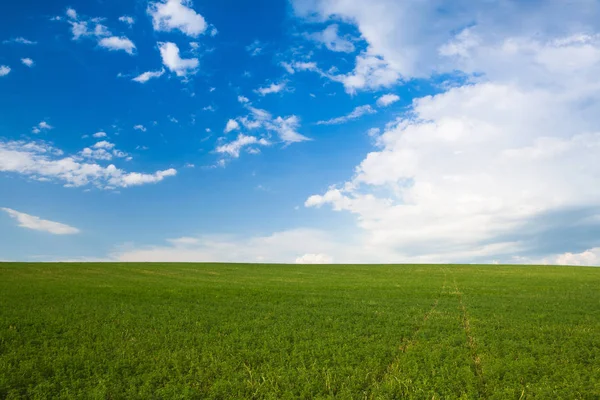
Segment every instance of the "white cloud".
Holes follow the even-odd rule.
[[[298,117],[294,115],[288,116],[284,118],[280,117],[275,118],[267,111],[253,107],[246,102],[245,106],[250,112],[249,116],[239,117],[238,119],[246,129],[252,130],[254,129],[263,128],[269,131],[276,132],[281,140],[287,144],[298,142],[312,140],[297,132],[300,125],[300,121]]]
[[[364,237],[361,245],[390,255],[390,260],[420,259],[453,262],[500,259],[507,262],[538,259],[550,253],[581,254],[582,248],[595,249],[599,244],[595,237],[582,233],[598,226],[598,216],[569,217],[578,210],[592,209],[597,216],[600,190],[595,182],[600,172],[596,159],[600,141],[596,76],[600,73],[599,5],[585,0],[577,1],[568,8],[552,2],[543,2],[533,9],[520,2],[511,2],[509,8],[502,2],[475,3],[459,0],[440,11],[436,2],[400,2],[392,0],[376,0],[367,3],[294,0],[294,7],[301,16],[315,13],[323,19],[333,18],[354,23],[366,41],[367,50],[358,56],[353,73],[330,76],[346,85],[346,92],[386,87],[410,78],[429,78],[432,74],[449,73],[460,79],[450,79],[442,94],[414,100],[411,114],[389,124],[381,135],[376,136],[376,148],[365,157],[347,182],[308,199],[306,206],[330,205],[334,210],[352,212]]]
[[[247,46],[246,45],[246,50],[250,55],[251,56],[256,56],[262,53],[264,46],[259,40],[255,40],[254,42]]]
[[[345,210],[357,215],[360,228],[367,232],[369,245],[380,248],[395,248],[422,256],[436,255],[440,261],[469,261],[473,257],[501,257],[535,250],[531,243],[539,232],[529,232],[524,227],[531,221],[568,210],[600,202],[600,189],[593,183],[600,172],[595,154],[600,144],[600,133],[584,133],[595,116],[587,115],[576,108],[580,98],[571,94],[534,90],[526,90],[509,84],[481,83],[476,85],[454,88],[443,94],[416,100],[413,108],[414,118],[401,119],[387,128],[378,139],[380,150],[371,152],[356,169],[355,177],[341,187],[328,190],[324,195],[312,196],[305,202],[308,207],[328,204],[338,211]],[[389,193],[385,197],[373,193]]]
[[[180,77],[187,77],[188,75],[195,74],[199,65],[199,62],[197,58],[183,59],[180,56],[180,51],[176,44],[170,42],[162,43],[158,43],[163,63],[170,71],[175,72],[176,75]]]
[[[249,103],[249,99],[247,97],[243,96],[239,95],[241,96],[238,96],[238,102],[243,103]]]
[[[95,138],[103,138],[107,136],[108,135],[104,132],[100,131],[101,132],[94,133],[92,136]]]
[[[119,21],[120,21],[129,25],[130,26],[132,26],[135,22],[135,21],[132,17],[128,16],[121,16],[120,18],[119,16]]]
[[[355,51],[355,47],[353,43],[349,40],[338,35],[339,26],[336,24],[331,24],[321,32],[319,32],[308,35],[309,38],[323,44],[330,50],[336,52],[343,52],[350,53]]]
[[[303,135],[297,132],[300,125],[300,121],[298,117],[294,115],[284,118],[278,117],[270,123],[265,126],[269,129],[276,131],[281,140],[288,144],[291,143],[306,141],[310,139]]]
[[[11,71],[11,68],[5,65],[0,65],[0,77],[8,75]]]
[[[31,41],[22,37],[17,37],[17,38],[6,40],[3,41],[4,44],[8,44],[12,43],[28,45],[34,45],[38,43],[35,41]]]
[[[47,123],[48,122],[42,121],[37,126],[41,129],[49,130],[54,128]]]
[[[81,157],[90,159],[107,161],[112,160],[113,156],[110,152],[102,148],[84,148],[79,154]]]
[[[30,58],[23,58],[22,57],[21,62],[28,67],[32,67],[34,65],[34,61]]]
[[[209,235],[194,237],[185,237],[168,240],[169,244],[164,246],[150,246],[137,248],[129,246],[123,246],[110,255],[110,260],[126,262],[161,261],[199,262],[204,261],[217,262],[263,262],[292,263],[308,254],[314,254],[316,259],[326,259],[326,254],[335,253],[343,254],[338,262],[343,262],[353,259],[356,253],[352,248],[347,248],[337,242],[335,238],[319,230],[301,228],[278,232],[269,235],[250,237],[244,237],[228,235]]]
[[[268,94],[277,93],[278,93],[285,89],[286,84],[284,82],[277,84],[273,83],[270,85],[266,87],[261,87],[256,90],[256,92],[262,96],[264,96]]]
[[[333,258],[327,255],[323,254],[318,254],[309,253],[297,258],[295,261],[296,264],[333,264]]]
[[[37,134],[42,132],[42,130],[50,130],[54,128],[46,122],[45,121],[41,121],[40,123],[32,128],[32,133]]]
[[[128,161],[132,159],[128,154],[122,151],[115,148],[115,144],[111,143],[107,141],[100,141],[95,144],[90,148],[85,148],[78,154],[83,158],[106,161],[111,160],[115,157],[120,158],[126,158]]]
[[[379,107],[386,107],[400,100],[400,96],[393,94],[386,94],[378,98],[377,102],[376,102]]]
[[[151,2],[148,7],[147,11],[152,17],[154,31],[167,31],[178,30],[187,35],[193,37],[197,37],[205,32],[207,28],[207,24],[204,17],[191,8],[193,3],[189,0],[166,0],[159,2]]]
[[[359,106],[354,109],[351,113],[345,116],[339,117],[334,118],[329,120],[317,122],[317,125],[328,125],[341,124],[353,120],[357,119],[365,115],[372,114],[376,113],[377,111],[373,109],[370,105],[362,105],[364,106]]]
[[[78,17],[76,10],[75,10],[72,8],[68,8],[66,11],[66,15],[70,18],[76,20]]]
[[[114,144],[107,141],[100,141],[93,145],[94,148],[101,149],[111,149],[115,147],[115,145]]]
[[[600,247],[596,248],[593,248],[580,253],[566,253],[558,256],[553,260],[552,264],[563,265],[572,265],[595,266],[600,266]]]
[[[73,35],[73,40],[78,40],[83,37],[94,37],[99,38],[112,35],[111,34],[107,27],[101,24],[102,18],[93,18],[88,20],[80,18],[75,10],[70,8],[65,12],[69,18],[68,22],[71,26],[71,31]],[[93,25],[93,29],[89,28]]]
[[[234,130],[238,130],[240,128],[239,124],[236,120],[230,119],[229,119],[224,130],[224,133],[228,133]]]
[[[110,37],[103,38],[97,43],[102,47],[106,48],[112,51],[117,51],[119,50],[124,51],[131,55],[133,55],[136,48],[135,44],[131,40],[126,37],[119,37],[114,36]]]
[[[135,130],[138,130],[144,132],[148,131],[146,130],[148,129],[144,126],[140,124],[141,125],[136,125],[132,128]]]
[[[200,239],[191,237],[180,237],[182,238],[171,239],[167,239],[167,242],[177,246],[185,246],[196,245],[200,243]]]
[[[20,212],[9,208],[0,208],[10,216],[18,221],[20,227],[49,233],[59,235],[76,234],[80,232],[77,228],[64,224],[39,218],[39,217]]]
[[[71,31],[73,35],[73,40],[78,40],[82,37],[105,37],[110,35],[110,32],[107,27],[101,24],[96,23],[93,30],[90,31],[88,21],[70,21],[71,27]]]
[[[270,142],[263,138],[259,139],[253,136],[248,136],[243,134],[239,134],[237,138],[233,141],[229,143],[219,146],[214,150],[218,153],[227,154],[232,157],[237,158],[239,157],[241,149],[247,146],[252,145],[257,145],[266,146],[270,145]]]
[[[148,183],[154,183],[162,181],[165,177],[174,176],[177,170],[171,168],[151,174],[124,171],[111,164],[106,167],[93,163],[82,162],[79,156],[72,156],[62,157],[62,151],[46,144],[39,142],[7,141],[9,142],[0,142],[0,171],[20,174],[35,179],[46,179],[65,182],[65,186],[81,187],[90,184],[100,188],[107,189],[118,187],[126,187]],[[105,150],[113,148],[109,145],[101,144],[96,150],[100,149]],[[113,150],[113,156],[122,154]]]
[[[158,71],[148,71],[143,73],[132,79],[133,81],[141,83],[144,83],[151,79],[161,77],[164,73],[165,72],[164,68]]]
[[[363,53],[356,57],[356,64],[353,72],[343,75],[328,75],[329,78],[335,81],[341,82],[344,86],[347,93],[353,94],[360,90],[371,89],[373,90],[391,86],[397,83],[401,77],[400,73],[388,62],[381,57],[366,53]]]
[[[206,106],[201,110],[205,111],[214,112],[215,110],[215,108],[211,105],[207,106]]]

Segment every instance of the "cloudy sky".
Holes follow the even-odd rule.
[[[600,3],[596,0],[551,1],[531,0],[429,0],[264,0],[55,1],[25,0],[2,7],[0,24],[0,260],[46,261],[67,260],[300,262],[447,262],[600,264]]]

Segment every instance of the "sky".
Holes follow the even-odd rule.
[[[0,261],[202,261],[306,263],[490,263],[600,265],[600,9],[597,0],[546,1],[534,0],[441,1],[397,0],[270,0],[256,1],[124,0],[62,1],[23,0],[2,6],[0,26]]]

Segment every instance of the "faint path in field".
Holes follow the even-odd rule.
[[[392,380],[392,373],[397,370],[397,369],[400,364],[402,354],[406,353],[408,349],[417,343],[417,338],[419,334],[425,326],[427,322],[435,311],[442,295],[446,289],[447,281],[447,274],[444,270],[444,280],[439,293],[431,307],[425,314],[420,323],[419,322],[411,335],[407,337],[403,337],[399,346],[400,354],[394,357],[391,363],[385,368],[385,372],[381,375],[374,379],[374,383],[377,385],[387,381]]]
[[[453,294],[457,295],[462,313],[462,321],[470,351],[472,360],[474,365],[475,374],[479,381],[479,390],[481,398],[487,398],[486,384],[482,369],[481,360],[478,354],[477,347],[473,335],[472,335],[469,317],[466,307],[463,300],[463,295],[458,286],[455,278],[453,278],[455,291]]]

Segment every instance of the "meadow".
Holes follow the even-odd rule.
[[[600,268],[511,266],[340,265],[328,266],[214,264],[34,264],[0,263],[0,398],[65,399],[497,399],[600,399]]]

